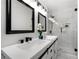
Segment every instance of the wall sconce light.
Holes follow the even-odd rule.
[[[44,10],[46,12],[47,12],[47,8],[46,10],[45,7],[37,0],[36,0],[37,2],[37,6]]]
[[[37,1],[37,6],[40,6],[41,5],[40,2]]]
[[[56,23],[56,21],[52,18],[51,17],[48,19],[54,23]]]

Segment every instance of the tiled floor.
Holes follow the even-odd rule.
[[[57,59],[78,59],[77,56],[66,53],[61,53],[58,57],[57,55]]]
[[[77,53],[69,49],[61,49],[58,51],[57,58],[55,59],[79,59],[77,57]]]

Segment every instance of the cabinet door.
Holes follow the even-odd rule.
[[[54,45],[54,51],[55,59],[56,59],[58,47],[58,42],[56,41]]]
[[[54,54],[53,49],[53,45],[49,48],[48,52],[47,59],[53,59]]]
[[[54,45],[55,47],[56,52],[58,48],[58,41],[56,41]]]

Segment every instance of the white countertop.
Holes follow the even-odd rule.
[[[12,45],[4,48],[2,48],[2,51],[6,53],[11,59],[30,59],[39,52],[46,47],[52,43],[50,42],[54,42],[56,40],[57,36],[52,36],[51,40],[48,39],[48,38],[44,40],[43,38],[43,40],[39,39],[36,39],[30,42],[25,43],[21,44]]]

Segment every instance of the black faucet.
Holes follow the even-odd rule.
[[[26,37],[25,41],[27,42],[32,40],[32,38],[30,37]]]

